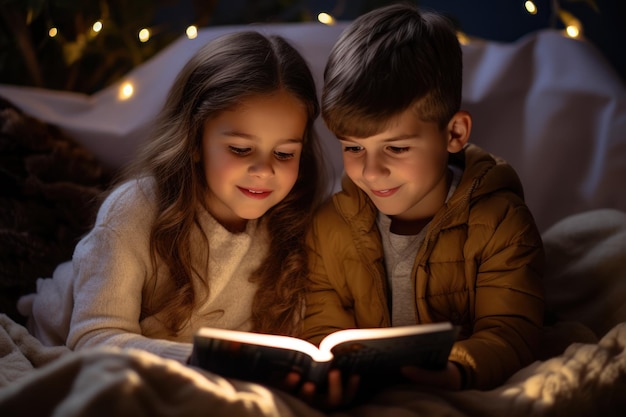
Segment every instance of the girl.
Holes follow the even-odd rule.
[[[282,38],[250,31],[225,35],[207,44],[185,65],[171,89],[159,118],[155,137],[107,197],[99,211],[94,228],[78,243],[71,263],[64,264],[55,270],[54,279],[40,280],[37,293],[20,300],[20,311],[30,316],[29,328],[39,339],[64,343],[73,349],[102,345],[138,348],[185,362],[191,353],[192,334],[201,326],[206,326],[298,336],[303,305],[302,295],[307,268],[304,235],[313,209],[321,200],[324,189],[317,139],[313,125],[319,111],[314,81],[307,65],[299,53]],[[71,321],[51,322],[63,309],[71,313]],[[60,291],[63,301],[51,302]]]

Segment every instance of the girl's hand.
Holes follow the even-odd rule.
[[[451,362],[448,362],[446,368],[443,370],[437,371],[408,366],[401,369],[403,375],[412,382],[422,385],[453,390],[457,390],[461,389],[461,382],[462,380],[459,368]]]

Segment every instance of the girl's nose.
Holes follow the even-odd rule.
[[[261,157],[261,156],[255,160],[250,166],[248,171],[250,175],[259,177],[264,178],[268,177],[274,174],[274,171],[271,159],[271,157]]]

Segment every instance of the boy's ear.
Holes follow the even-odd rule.
[[[472,124],[471,115],[466,111],[459,111],[454,114],[449,123],[447,128],[448,136],[448,152],[455,153],[461,151],[468,141],[470,136]]]

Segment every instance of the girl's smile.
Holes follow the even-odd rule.
[[[265,190],[255,189],[240,187],[238,186],[242,193],[248,197],[255,199],[263,199],[269,197],[269,195],[273,192],[270,190]]]

